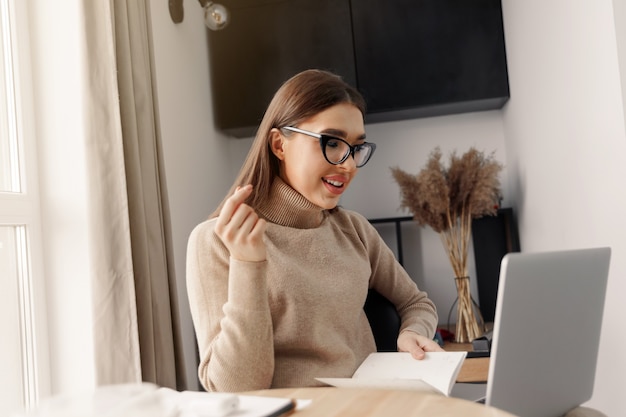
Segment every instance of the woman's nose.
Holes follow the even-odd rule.
[[[353,172],[357,169],[353,154],[350,154],[347,159],[338,166],[340,166],[345,170],[349,172]]]

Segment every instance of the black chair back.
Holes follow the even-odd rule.
[[[392,303],[375,290],[370,289],[364,306],[364,310],[369,321],[372,329],[378,352],[393,352],[397,351],[397,339],[400,329],[401,321],[394,304]]]

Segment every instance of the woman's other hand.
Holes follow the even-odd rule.
[[[425,352],[442,352],[444,351],[437,342],[426,337],[418,334],[412,331],[407,330],[400,333],[397,341],[398,351],[411,353],[412,357],[416,359],[423,359],[425,356]]]
[[[223,206],[216,223],[215,231],[229,251],[231,257],[240,261],[257,262],[266,260],[266,248],[263,238],[266,227],[266,221],[259,218],[256,212],[244,202],[250,195],[253,188],[251,184],[246,186],[237,188],[233,195],[228,198]]]

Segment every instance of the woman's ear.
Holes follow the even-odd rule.
[[[284,160],[284,152],[283,145],[284,137],[278,128],[273,128],[270,132],[270,147],[275,156],[280,160]]]

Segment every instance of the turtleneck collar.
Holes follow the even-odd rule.
[[[326,216],[327,211],[320,207],[312,203],[286,183],[280,177],[276,177],[272,185],[268,201],[256,209],[260,214],[270,222],[284,226],[302,229],[308,229],[318,227],[322,222]]]

